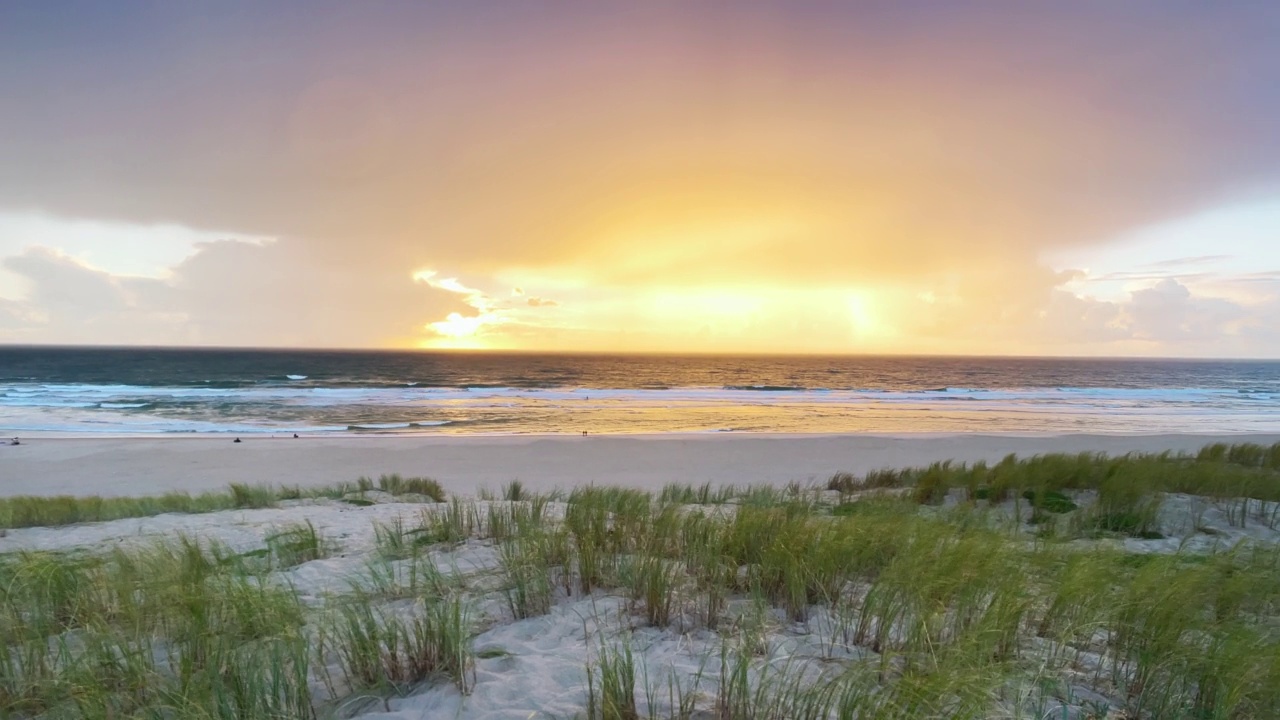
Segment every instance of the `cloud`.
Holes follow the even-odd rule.
[[[1152,287],[1134,292],[1124,309],[1129,329],[1136,338],[1168,344],[1190,342],[1204,344],[1238,332],[1240,322],[1250,317],[1248,311],[1239,305],[1220,298],[1194,297],[1188,288],[1175,280],[1165,278]]]
[[[474,315],[467,315],[457,312],[450,313],[445,319],[427,323],[425,329],[435,337],[447,340],[452,345],[460,347],[475,347],[480,337],[491,334],[494,328],[507,322],[508,318],[498,302],[479,289],[467,287],[456,278],[440,278],[435,270],[419,270],[413,276],[415,281],[424,283],[433,288],[460,295],[462,302],[474,310]]]
[[[161,343],[180,336],[184,315],[149,301],[159,289],[159,282],[145,278],[118,277],[86,266],[65,254],[45,248],[30,248],[23,253],[2,259],[4,268],[26,279],[32,290],[22,301],[6,301],[3,306],[9,321],[0,326],[1,339],[30,342],[57,342],[73,336],[79,342],[98,344],[120,343],[122,336],[141,343]]]
[[[200,227],[231,226],[325,245],[363,241],[409,254],[415,244],[440,265],[490,268],[492,260],[542,264],[628,253],[628,248],[598,245],[599,232],[656,231],[643,239],[670,249],[673,266],[707,255],[679,232],[710,233],[727,218],[815,217],[759,238],[757,252],[718,253],[737,270],[822,272],[821,258],[878,270],[940,266],[975,249],[1010,249],[1026,242],[1081,243],[1211,196],[1274,165],[1280,146],[1222,81],[1249,82],[1252,57],[1268,39],[1250,31],[1244,9],[1211,20],[1154,5],[1143,33],[1101,28],[1120,11],[1072,11],[991,14],[903,18],[910,28],[887,33],[868,19],[840,23],[822,13],[773,11],[750,18],[708,10],[554,13],[530,23],[517,12],[495,21],[481,11],[449,17],[368,9],[342,28],[300,23],[277,38],[250,31],[237,38],[235,54],[274,59],[251,70],[218,49],[215,31],[188,46],[162,46],[185,25],[161,22],[142,46],[157,69],[121,67],[118,53],[102,52],[98,73],[122,72],[154,81],[64,93],[58,127],[48,127],[49,104],[18,105],[7,116],[6,136],[25,138],[0,150],[0,197],[91,217],[177,216]],[[1229,48],[1239,64],[1209,67],[1189,59]],[[423,42],[446,28],[450,34],[499,44]],[[55,62],[42,70],[41,82],[63,80],[74,68]],[[805,242],[779,258],[769,251],[795,243],[797,232]],[[1244,29],[1227,41],[1213,29]],[[1090,38],[1090,53],[1079,53],[1080,37]],[[731,18],[724,35],[708,32]]]
[[[122,10],[108,31],[87,37],[51,14],[0,31],[0,96],[11,99],[0,116],[0,206],[41,209],[57,216],[219,228],[280,240],[265,247],[207,242],[160,286],[94,276],[80,289],[45,266],[13,270],[37,284],[25,306],[62,317],[40,336],[78,342],[87,333],[70,306],[121,301],[128,317],[169,308],[190,320],[180,329],[118,328],[117,340],[164,335],[176,342],[353,345],[414,344],[429,330],[503,334],[516,343],[610,348],[622,317],[643,318],[646,349],[679,349],[705,324],[710,340],[739,337],[737,347],[774,345],[743,333],[782,332],[795,350],[859,350],[871,341],[850,329],[878,313],[898,349],[992,351],[1052,345],[1056,336],[1113,347],[1117,335],[1154,343],[1210,336],[1212,328],[1255,326],[1192,298],[1134,296],[1129,309],[1075,298],[1039,259],[1052,249],[1101,247],[1121,233],[1280,183],[1279,89],[1259,68],[1274,65],[1274,7],[1237,5],[1212,11],[1153,4],[983,5],[926,12],[787,5],[723,8],[699,4],[545,9],[361,5],[304,17],[283,5],[195,20],[179,7]],[[765,308],[721,314],[701,299],[746,288],[773,298]],[[689,329],[680,306],[656,295],[686,298],[708,316]],[[411,279],[423,267],[442,268],[457,285]],[[885,307],[852,310],[847,295],[875,294]],[[1177,325],[1159,325],[1144,307],[1186,314]],[[512,285],[527,291],[527,301],[498,302]]]
[[[326,264],[308,264],[306,252],[286,241],[269,244],[223,241],[199,244],[196,254],[174,267],[166,280],[120,276],[86,267],[71,257],[45,248],[33,248],[3,261],[4,267],[26,279],[33,290],[20,301],[6,303],[11,325],[0,339],[49,342],[121,343],[174,344],[275,346],[383,346],[418,342],[425,319],[467,308],[454,294],[417,284],[405,273],[343,272]]]
[[[53,314],[97,309],[101,311],[120,311],[128,306],[127,292],[121,283],[106,273],[92,269],[57,251],[43,248],[33,248],[19,255],[7,258],[3,262],[5,268],[26,278],[35,285],[29,299]]]
[[[526,297],[523,288],[514,287],[510,298],[496,298],[482,290],[466,286],[459,279],[450,277],[441,278],[435,270],[418,270],[413,276],[415,280],[431,287],[462,296],[462,301],[475,311],[471,314],[453,312],[443,319],[427,323],[426,328],[435,338],[445,340],[445,347],[486,347],[526,335],[537,324],[528,322],[527,313],[520,313],[523,308],[546,308],[557,307],[561,304],[554,300],[533,296]]]
[[[1273,356],[1280,340],[1280,327],[1274,320],[1280,312],[1280,282],[1269,292],[1238,300],[1193,290],[1175,279],[1164,278],[1134,289],[1115,300],[1081,296],[1065,288],[1068,275],[1045,274],[1022,283],[1010,282],[998,288],[994,279],[987,280],[993,287],[979,295],[960,285],[904,299],[878,318],[878,325],[893,332],[888,344],[868,348],[877,351],[1066,355],[1102,355]],[[841,331],[840,322],[832,322],[825,332],[829,336]]]
[[[1145,267],[1150,268],[1177,268],[1190,266],[1195,267],[1202,266],[1232,259],[1231,255],[1203,255],[1199,256],[1175,258],[1146,264]]]
[[[838,290],[786,288],[714,291],[668,288],[657,298],[575,303],[573,310],[537,295],[497,299],[454,278],[440,278],[429,272],[377,279],[363,274],[318,275],[315,268],[297,264],[289,247],[229,241],[203,244],[165,280],[111,275],[52,250],[35,247],[3,261],[3,267],[22,276],[33,289],[22,301],[0,301],[0,340],[15,342],[57,342],[70,335],[89,343],[112,344],[127,336],[145,344],[245,344],[263,346],[321,345],[334,341],[350,346],[385,344],[390,337],[411,344],[434,338],[439,346],[521,347],[532,342],[549,349],[575,349],[605,340],[615,350],[643,350],[677,339],[685,349],[709,351],[763,351],[973,352],[1061,354],[1257,354],[1256,347],[1280,341],[1274,317],[1280,316],[1280,282],[1274,282],[1248,302],[1198,294],[1177,280],[1164,278],[1113,301],[1080,296],[1062,288],[1076,276],[1070,272],[959,278],[906,298],[906,289],[853,296]],[[685,317],[686,323],[670,325],[672,317]]]

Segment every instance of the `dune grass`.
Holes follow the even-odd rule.
[[[754,593],[793,620],[845,603],[850,620],[833,634],[832,643],[875,653],[871,661],[847,664],[757,657],[747,626],[721,618],[722,654],[713,693],[690,694],[685,686],[668,684],[668,702],[638,700],[627,679],[646,673],[625,644],[597,648],[589,668],[589,717],[690,717],[695,709],[724,718],[795,718],[1069,717],[1056,695],[1070,695],[1059,686],[1079,656],[1098,656],[1092,679],[1074,681],[1116,688],[1114,705],[1097,713],[1125,710],[1127,717],[1178,718],[1236,718],[1272,716],[1280,704],[1280,637],[1275,630],[1280,574],[1280,551],[1257,547],[1209,556],[1136,556],[1103,548],[1028,547],[999,532],[975,527],[964,531],[948,520],[905,513],[902,505],[885,504],[851,520],[790,513],[784,508],[753,508],[719,528],[723,545],[747,573],[728,580],[734,593]],[[677,610],[668,616],[655,614],[643,583],[630,580],[637,611],[645,623],[676,622]],[[696,583],[662,585],[661,607],[676,607],[700,591]],[[1020,682],[1027,686],[1020,716],[1013,705]]]
[[[633,688],[633,677],[647,674],[626,644],[596,647],[588,669],[588,717],[690,717],[695,709],[723,718],[1069,717],[1071,695],[1090,685],[1115,688],[1111,701],[1076,703],[1098,717],[1123,710],[1128,717],[1233,718],[1270,716],[1280,705],[1280,634],[1275,631],[1280,594],[1280,550],[1256,545],[1208,555],[1139,556],[1105,546],[1025,543],[985,509],[1002,501],[1022,503],[1035,522],[1063,515],[1078,525],[1077,538],[1103,533],[1155,538],[1161,492],[1194,492],[1230,504],[1238,491],[1253,497],[1255,521],[1280,493],[1267,451],[1139,456],[1115,459],[1088,455],[1008,459],[994,465],[941,463],[925,468],[833,478],[834,489],[847,493],[904,486],[909,492],[825,505],[794,489],[753,488],[733,494],[736,510],[726,515],[663,512],[699,495],[675,485],[647,499],[622,490],[586,488],[570,494],[565,523],[571,548],[560,569],[574,576],[567,588],[579,594],[617,590],[642,623],[657,626],[718,628],[725,642],[718,678],[707,679],[715,693],[694,692],[679,679],[668,680],[666,704]],[[874,654],[875,660],[846,666],[772,661],[744,648],[760,646],[725,599],[754,597],[792,623],[826,622],[833,658],[858,647]],[[937,504],[957,489],[974,502],[943,513],[921,513],[915,506]],[[1096,657],[1090,677],[1074,680],[1068,670],[1081,658]],[[1068,493],[1091,490],[1097,498],[1082,507]]]
[[[639,720],[640,716],[637,708],[636,677],[635,659],[629,644],[625,642],[617,645],[601,644],[595,662],[587,666],[588,703],[586,713],[588,720]]]
[[[377,482],[377,488],[381,491],[397,496],[410,495],[410,494],[426,496],[435,502],[444,502],[446,495],[439,482],[433,479],[424,477],[403,477],[398,474],[385,474],[380,476]]]
[[[273,554],[284,553],[277,563],[254,562],[219,545],[185,537],[136,549],[81,556],[34,552],[0,556],[0,716],[22,718],[197,717],[247,720],[316,717],[325,708],[312,697],[312,681],[327,674],[323,661],[334,656],[349,689],[399,689],[440,673],[465,692],[470,688],[472,623],[468,603],[448,590],[446,581],[423,565],[343,599],[324,618],[305,607],[291,587],[273,579],[273,571],[317,556],[327,543],[309,524],[286,528],[267,540]],[[376,592],[394,587],[398,596],[415,598],[418,604],[407,612],[391,613]]]
[[[224,493],[206,493],[193,496],[186,493],[173,493],[152,497],[132,497],[118,498],[57,496],[52,497],[19,496],[0,499],[0,527],[9,528],[60,526],[82,522],[103,521],[134,517],[152,516],[167,513],[203,513],[236,508],[236,496],[229,491]]]
[[[553,586],[550,568],[543,560],[543,549],[538,538],[525,534],[518,538],[505,540],[500,546],[500,564],[508,584],[505,590],[505,598],[513,618],[522,619],[542,615],[550,611],[553,599]]]
[[[877,470],[861,476],[838,472],[827,481],[826,488],[846,495],[871,489],[904,488],[918,504],[939,504],[953,491],[961,491],[969,501],[992,503],[1021,499],[1029,502],[1038,521],[1077,509],[1065,492],[1095,490],[1100,500],[1075,525],[1077,531],[1111,532],[1138,537],[1157,537],[1154,520],[1159,510],[1159,493],[1181,493],[1202,496],[1225,507],[1236,527],[1258,522],[1273,529],[1280,527],[1280,443],[1270,446],[1247,444],[1211,445],[1196,453],[1132,454],[1115,458],[1091,453],[1045,455],[1021,459],[1011,455],[996,464],[942,462],[919,468]]]
[[[177,542],[132,553],[116,551],[105,557],[74,558],[46,553],[23,553],[2,559],[0,570],[0,708],[17,717],[140,717],[168,708],[183,717],[313,717],[307,684],[309,665],[306,642],[301,634],[302,608],[292,591],[238,571],[225,550],[204,547],[185,537]]]
[[[1142,541],[1090,540],[1158,534],[1162,492],[1195,492],[1227,509],[1231,523],[1268,523],[1280,496],[1274,448],[1217,446],[1195,455],[1130,456],[1059,455],[833,477],[829,495],[805,487],[731,489],[672,485],[656,493],[589,486],[568,492],[563,504],[508,486],[508,501],[472,502],[457,499],[373,526],[374,546],[348,592],[307,603],[284,580],[289,568],[334,554],[336,541],[306,522],[269,532],[263,550],[241,553],[189,536],[150,546],[69,554],[27,552],[0,556],[0,716],[22,718],[305,718],[334,716],[344,697],[414,692],[436,676],[469,693],[477,680],[471,639],[482,623],[537,618],[563,602],[618,598],[617,630],[587,629],[581,711],[588,718],[828,719],[1131,717],[1206,720],[1275,717],[1280,706],[1280,547],[1255,542],[1203,552],[1139,553],[1124,550]],[[701,638],[701,666],[693,674],[646,662],[641,637]],[[497,563],[467,578],[447,569],[449,554],[480,547]],[[247,488],[216,501],[258,503],[281,497]],[[1022,523],[1028,516],[1059,531],[1052,539],[1033,537]],[[369,489],[415,487],[410,483],[368,481]],[[503,618],[473,617],[481,604]],[[313,695],[318,684],[328,688],[328,700]],[[780,649],[802,640],[804,652]]]
[[[282,501],[316,498],[342,499],[351,494],[376,489],[397,496],[416,495],[425,497],[435,502],[443,502],[445,494],[437,481],[427,478],[403,478],[398,475],[382,475],[376,483],[364,477],[354,484],[342,483],[323,487],[309,488],[231,483],[225,491],[196,494],[173,492],[155,496],[126,497],[76,496],[14,496],[0,499],[0,529],[61,526],[84,522],[98,522],[171,513],[199,514],[228,510],[276,507]]]
[[[327,557],[331,551],[332,543],[309,521],[284,527],[266,538],[266,543],[279,568],[287,568]]]
[[[429,602],[409,616],[377,609],[370,598],[358,595],[342,606],[334,618],[321,629],[330,639],[321,638],[317,643],[322,647],[329,645],[336,650],[345,682],[353,689],[405,688],[420,682],[437,673],[446,675],[465,695],[472,685],[471,621],[469,609],[459,598]]]

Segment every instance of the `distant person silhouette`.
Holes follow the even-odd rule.
[[[300,437],[299,436],[297,433],[294,433],[292,437],[296,439]]]
[[[16,446],[21,444],[18,437],[14,437],[10,443],[9,444],[11,445]]]
[[[240,443],[241,441],[241,439],[239,438],[235,438],[233,442],[236,443]]]

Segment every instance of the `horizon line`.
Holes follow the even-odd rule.
[[[196,345],[108,344],[21,343],[0,342],[0,350],[22,349],[45,350],[125,350],[340,353],[401,354],[503,355],[658,357],[787,358],[941,359],[1072,360],[1127,361],[1236,362],[1280,362],[1280,357],[1254,356],[1220,357],[1208,356],[1132,355],[1076,355],[937,353],[819,352],[791,352],[725,351],[691,350],[681,351],[633,350],[624,351],[455,348],[393,348]]]

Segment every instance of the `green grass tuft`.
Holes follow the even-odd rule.
[[[276,492],[270,487],[263,485],[250,485],[238,483],[233,483],[229,486],[233,507],[240,509],[266,508],[275,506],[278,500]]]
[[[337,654],[342,670],[351,686],[357,688],[404,688],[423,681],[435,672],[445,674],[464,694],[470,691],[473,659],[470,645],[471,623],[469,609],[458,599],[433,602],[406,616],[375,609],[367,598],[358,598],[342,607],[328,629],[327,641]]]
[[[523,484],[518,480],[511,480],[503,489],[503,500],[515,502],[527,499],[527,493],[524,489]]]
[[[1031,502],[1034,509],[1055,514],[1064,514],[1078,509],[1078,505],[1063,493],[1052,490],[1026,490],[1021,497]]]
[[[413,494],[426,496],[436,502],[444,502],[446,495],[440,483],[434,479],[423,477],[402,477],[397,474],[381,475],[378,480],[378,490],[397,496]]]

